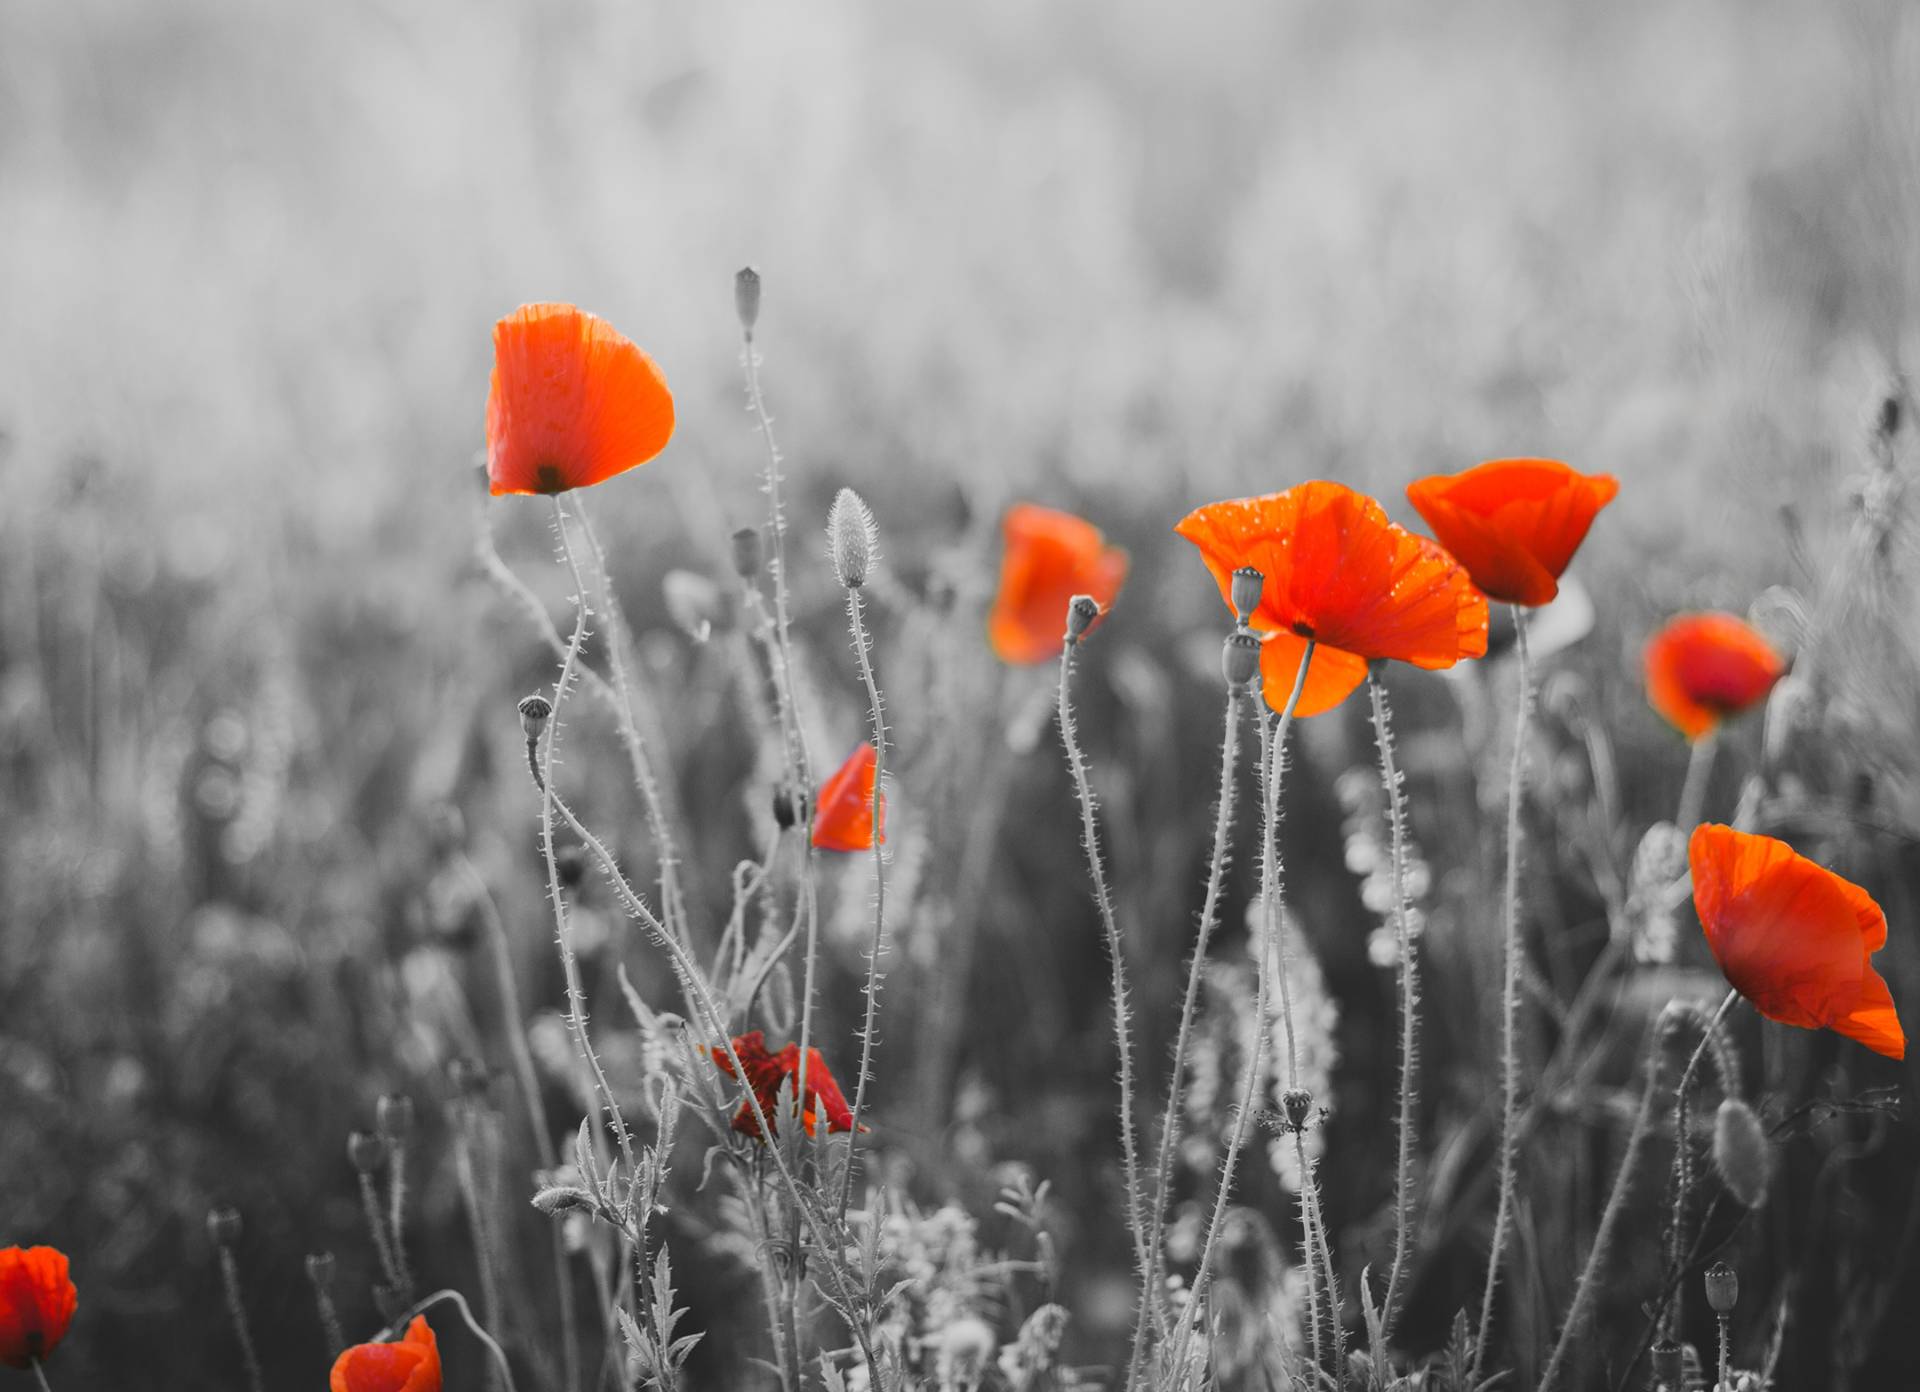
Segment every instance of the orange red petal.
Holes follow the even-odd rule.
[[[71,1279],[67,1255],[51,1246],[37,1246],[25,1249],[16,1246],[0,1249],[0,1366],[23,1370],[51,1355],[64,1337],[77,1308],[77,1289]]]
[[[777,1054],[767,1052],[763,1031],[758,1030],[733,1038],[734,1053],[738,1054],[754,1097],[772,1128],[778,1132],[777,1106],[782,1088],[791,1080],[798,1090],[801,1054],[798,1044],[790,1043]],[[818,1117],[824,1114],[830,1134],[853,1130],[851,1110],[819,1049],[809,1047],[801,1119],[807,1135],[815,1135]],[[752,1105],[743,1101],[733,1118],[732,1129],[744,1135],[759,1137],[760,1127]],[[738,1076],[725,1048],[715,1047],[707,1051],[721,1071],[730,1077]]]
[[[1766,1017],[1792,1026],[1831,1029],[1891,1058],[1903,1058],[1906,1042],[1889,989],[1868,958],[1886,943],[1886,921],[1878,904],[1860,887],[1794,852],[1785,842],[1716,824],[1697,827],[1688,843],[1694,900],[1709,946],[1728,981]]]
[[[1457,474],[1424,477],[1407,487],[1408,499],[1429,525],[1438,541],[1467,569],[1475,585],[1490,598],[1528,606],[1544,605],[1556,597],[1559,581],[1598,513],[1618,494],[1618,481],[1607,475],[1584,475],[1555,459],[1513,458],[1489,461]]]
[[[819,790],[811,843],[818,848],[837,851],[871,850],[875,840],[874,795],[878,759],[873,744],[861,744],[826,781]],[[879,798],[879,842],[885,844],[886,798],[883,790]]]
[[[497,323],[494,330],[495,361],[487,412],[488,467],[492,494],[551,494],[598,483],[656,457],[672,436],[675,420],[673,398],[659,369],[642,350],[599,317],[568,304],[542,303],[525,305]]]
[[[442,1392],[442,1367],[436,1339],[424,1316],[415,1316],[403,1338],[397,1342],[360,1344],[344,1350],[333,1365],[330,1381],[331,1392]]]
[[[1088,594],[1100,604],[1103,616],[1112,605],[1129,571],[1126,551],[1108,544],[1099,528],[1072,514],[1022,502],[1010,508],[1003,522],[1003,556],[997,593],[988,621],[990,643],[997,657],[1010,664],[1029,665],[1057,658],[1063,646],[1069,600],[1079,594]]]
[[[1763,700],[1788,669],[1784,657],[1756,630],[1732,614],[1712,612],[1678,616],[1648,641],[1643,658],[1648,698],[1654,709],[1690,739],[1699,738],[1727,718]]]

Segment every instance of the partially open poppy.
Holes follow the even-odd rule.
[[[1688,844],[1694,902],[1710,948],[1729,982],[1767,1018],[1798,1027],[1831,1029],[1893,1059],[1904,1058],[1905,1039],[1888,986],[1868,960],[1887,942],[1887,924],[1881,908],[1863,889],[1800,855],[1778,839],[1706,823],[1695,830]]]
[[[822,850],[849,851],[870,849],[874,844],[876,830],[873,817],[877,754],[872,743],[861,744],[820,788],[811,843]],[[885,796],[883,791],[879,799],[880,823],[878,834],[880,844],[885,844]]]
[[[365,1343],[344,1350],[333,1365],[330,1382],[331,1392],[442,1392],[442,1369],[436,1339],[424,1316],[415,1316],[402,1340],[390,1343]]]
[[[1561,462],[1547,459],[1515,458],[1490,461],[1453,475],[1433,475],[1409,484],[1407,495],[1442,545],[1467,569],[1475,585],[1491,599],[1528,606],[1545,605],[1557,595],[1558,582],[1599,511],[1618,494],[1618,482],[1609,475],[1583,475]]]
[[[1488,605],[1462,566],[1441,547],[1390,522],[1378,501],[1335,483],[1314,480],[1275,494],[1208,504],[1186,515],[1174,530],[1197,546],[1230,609],[1233,571],[1248,566],[1263,574],[1263,588],[1250,625],[1264,634],[1261,662],[1266,699],[1275,710],[1285,706],[1308,638],[1316,643],[1296,714],[1314,715],[1339,705],[1366,677],[1368,662],[1388,658],[1435,670],[1486,653]]]
[[[70,1277],[68,1256],[53,1247],[39,1246],[25,1249],[16,1246],[0,1249],[0,1365],[24,1371],[52,1354],[65,1335],[77,1307],[77,1290]]]
[[[650,357],[605,321],[570,304],[526,304],[494,325],[495,362],[487,411],[488,468],[492,494],[553,494],[598,483],[650,460],[665,447],[674,430],[674,402],[662,375]]]
[[[1732,614],[1713,612],[1680,616],[1667,624],[1647,644],[1644,656],[1648,698],[1654,709],[1690,739],[1698,739],[1726,718],[1762,701],[1788,669],[1785,660],[1760,633]]]
[[[733,1048],[747,1074],[747,1082],[773,1130],[779,1129],[776,1108],[782,1087],[791,1079],[798,1087],[801,1055],[798,1045],[790,1043],[777,1054],[768,1053],[763,1031],[755,1030],[732,1039]],[[843,1133],[853,1130],[851,1110],[817,1047],[807,1050],[807,1067],[801,1121],[808,1136],[815,1134],[818,1115],[825,1114],[829,1133]],[[735,1115],[731,1127],[742,1134],[757,1137],[761,1133],[752,1105],[743,1102]],[[729,1077],[738,1077],[726,1048],[716,1047],[708,1050],[717,1067]]]
[[[1108,544],[1098,528],[1075,515],[1022,502],[1009,509],[1003,524],[1004,547],[998,591],[989,619],[989,639],[994,652],[1004,663],[1030,665],[1058,658],[1063,646],[1069,600],[1080,593],[1092,596],[1104,614],[1110,608],[1128,573],[1127,552]]]

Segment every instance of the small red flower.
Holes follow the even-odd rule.
[[[53,1247],[39,1246],[25,1249],[16,1246],[0,1249],[0,1365],[23,1370],[51,1355],[65,1335],[77,1307],[77,1290],[70,1277],[68,1256]]]
[[[487,413],[488,467],[492,494],[551,494],[595,484],[648,461],[664,448],[674,431],[674,403],[660,370],[644,352],[599,317],[567,304],[529,304],[497,322],[494,331],[495,360]]]
[[[1618,482],[1609,475],[1584,475],[1554,459],[1511,458],[1486,462],[1460,473],[1425,477],[1408,486],[1407,495],[1440,542],[1468,571],[1475,585],[1491,599],[1528,606],[1544,605],[1556,597],[1559,579],[1585,537],[1597,513],[1618,494]]]
[[[1371,660],[1393,659],[1433,670],[1486,652],[1488,621],[1487,600],[1472,584],[1465,569],[1441,547],[1392,523],[1377,501],[1334,482],[1312,481],[1275,494],[1208,504],[1187,515],[1174,530],[1195,544],[1230,608],[1233,571],[1244,566],[1260,570],[1265,582],[1250,625],[1264,634],[1261,663],[1266,700],[1277,711],[1285,706],[1308,638],[1317,641],[1296,713],[1305,717],[1336,707],[1364,680]]]
[[[331,1370],[330,1392],[442,1392],[442,1369],[436,1339],[424,1316],[415,1316],[403,1340],[391,1343],[364,1343],[342,1351]]]
[[[790,1078],[798,1088],[801,1056],[798,1045],[790,1043],[776,1055],[767,1051],[763,1031],[756,1030],[732,1039],[733,1048],[746,1072],[748,1084],[775,1132],[778,1127],[776,1108],[782,1087]],[[829,1133],[841,1133],[853,1130],[852,1111],[818,1048],[808,1049],[805,1094],[801,1117],[807,1135],[815,1135],[817,1114],[824,1113]],[[743,1101],[732,1122],[734,1131],[757,1138],[761,1132],[752,1106]],[[718,1068],[729,1077],[737,1077],[731,1057],[723,1047],[707,1050]]]
[[[1695,830],[1688,845],[1694,902],[1710,948],[1729,982],[1767,1018],[1798,1027],[1831,1029],[1893,1059],[1904,1058],[1905,1038],[1888,985],[1868,960],[1887,942],[1887,924],[1881,908],[1863,889],[1800,855],[1780,840],[1706,823]]]
[[[1098,601],[1103,615],[1111,607],[1128,573],[1128,553],[1107,543],[1098,527],[1074,515],[1022,502],[1010,508],[1003,522],[1004,549],[998,591],[989,619],[990,646],[1002,661],[1016,665],[1031,665],[1057,658],[1063,646],[1069,600],[1082,593]]]
[[[873,803],[878,754],[871,743],[860,745],[820,788],[811,843],[818,848],[837,851],[858,851],[872,848],[875,838]],[[883,791],[879,798],[880,824],[878,831],[880,844],[885,844],[886,799]]]
[[[1760,633],[1733,615],[1715,612],[1686,615],[1672,620],[1648,642],[1644,654],[1647,695],[1654,708],[1692,741],[1707,733],[1723,720],[1763,700],[1787,669],[1785,660]]]

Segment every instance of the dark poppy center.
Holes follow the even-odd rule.
[[[560,467],[553,464],[543,463],[537,467],[535,474],[537,491],[544,494],[556,494],[567,489]]]

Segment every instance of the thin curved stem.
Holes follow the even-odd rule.
[[[1394,762],[1389,714],[1384,687],[1373,669],[1368,678],[1372,715],[1388,809],[1395,926],[1399,953],[1401,1032],[1397,1154],[1395,1188],[1395,1249],[1380,1315],[1382,1340],[1391,1332],[1400,1285],[1410,1248],[1413,1201],[1413,1159],[1416,1125],[1414,1112],[1416,1091],[1418,979],[1415,948],[1406,898],[1406,815],[1401,776]],[[1385,1349],[1378,1349],[1375,1357],[1384,1356]]]
[[[1519,1075],[1518,1042],[1519,995],[1522,949],[1520,926],[1520,858],[1522,834],[1521,808],[1527,737],[1533,699],[1524,610],[1518,604],[1512,608],[1515,626],[1518,691],[1509,780],[1506,832],[1502,1012],[1502,1113],[1498,1167],[1498,1196],[1473,1363],[1476,1373],[1486,1358],[1492,1323],[1495,1292],[1514,1198]]]
[[[475,1318],[464,1296],[454,1289],[447,1288],[429,1294],[416,1302],[376,1335],[375,1342],[387,1342],[403,1331],[413,1318],[439,1303],[450,1302],[455,1305],[471,1333],[489,1351],[508,1392],[516,1392],[511,1366],[500,1345]]]
[[[855,1155],[876,1038],[875,1031],[881,975],[879,964],[884,945],[886,875],[882,828],[884,792],[882,787],[886,761],[886,731],[883,704],[871,658],[871,644],[864,621],[861,587],[849,586],[847,596],[850,633],[868,699],[875,754],[875,768],[870,810],[875,893],[873,924],[865,989],[865,1014],[861,1032],[861,1053],[853,1102],[846,1165],[835,1212],[843,1218],[850,1203]]]

